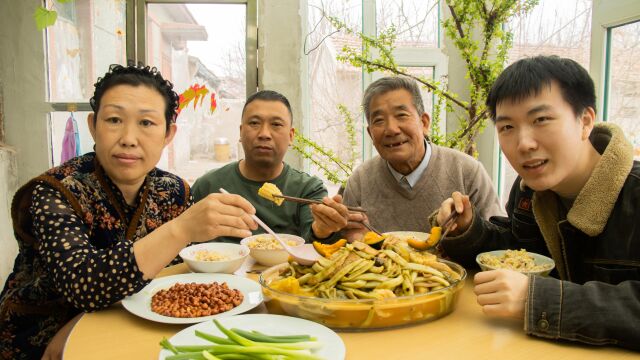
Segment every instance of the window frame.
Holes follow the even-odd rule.
[[[130,29],[135,33],[135,37],[127,38],[127,55],[132,54],[130,58],[138,62],[146,63],[146,32],[147,4],[246,4],[246,35],[245,44],[246,66],[246,95],[247,97],[256,92],[258,88],[258,65],[257,61],[258,43],[257,8],[257,0],[146,0],[127,0],[127,9],[136,14],[130,18],[129,11],[127,13],[127,35]]]
[[[597,107],[597,119],[604,121],[608,120],[607,110],[610,91],[610,74],[609,70],[611,62],[611,33],[614,28],[640,21],[640,3],[636,0],[619,0],[615,1],[593,0],[591,46],[590,67],[589,71],[594,81],[596,91]]]
[[[448,74],[448,56],[443,52],[442,45],[443,44],[442,37],[443,32],[441,23],[442,17],[441,13],[442,1],[438,0],[437,8],[438,10],[438,20],[437,48],[424,48],[398,47],[394,49],[392,53],[397,64],[401,67],[432,67],[434,79],[439,79]],[[377,36],[378,31],[377,26],[377,13],[376,0],[363,0],[363,33],[368,36]],[[377,155],[377,153],[366,130],[363,127],[363,139],[362,160],[365,161]],[[366,88],[375,80],[382,77],[383,73],[375,72],[370,74],[363,70],[363,95]],[[447,127],[447,114],[444,103],[440,112],[441,116],[441,121],[440,128],[446,131]],[[366,123],[366,119],[363,114],[363,123]],[[435,107],[436,102],[433,101]]]

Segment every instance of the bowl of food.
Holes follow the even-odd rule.
[[[273,236],[266,234],[259,234],[242,239],[240,243],[246,246],[250,249],[250,256],[254,258],[258,263],[267,266],[272,266],[287,262],[289,255],[282,247]],[[305,240],[299,236],[288,234],[278,234],[278,236],[290,246],[293,247],[304,245]]]
[[[248,255],[250,251],[248,247],[244,245],[231,243],[217,243],[202,243],[186,247],[180,251],[179,255],[187,265],[193,272],[212,273],[233,273],[240,268]]]
[[[395,327],[437,319],[450,313],[454,310],[466,278],[466,270],[456,263],[439,259],[431,254],[408,250],[403,246],[390,247],[384,244],[381,251],[356,242],[346,245],[328,258],[322,257],[314,266],[303,266],[293,262],[277,265],[262,272],[259,279],[269,312],[294,316],[317,322],[334,329],[351,330],[365,330]]]
[[[520,250],[500,250],[484,252],[477,255],[476,261],[483,271],[502,269],[509,269],[526,274],[534,274],[543,276],[547,276],[555,266],[554,260],[548,257],[522,249]]]

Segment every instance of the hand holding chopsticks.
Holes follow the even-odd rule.
[[[457,191],[452,193],[452,197],[444,201],[442,204],[438,214],[438,218],[441,219],[445,214],[449,213],[447,217],[443,220],[438,220],[440,230],[443,230],[440,239],[445,237],[454,227],[457,223],[456,231],[463,232],[467,230],[471,223],[473,210],[468,195],[464,195]]]

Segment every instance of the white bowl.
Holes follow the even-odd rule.
[[[249,248],[243,245],[231,243],[202,243],[186,247],[180,251],[179,255],[187,265],[193,272],[212,273],[233,273],[241,267],[246,258],[249,254]],[[227,256],[229,260],[214,261],[196,260],[196,253],[201,250],[205,250],[215,252]]]
[[[258,249],[249,247],[249,243],[259,237],[273,237],[268,234],[259,234],[242,239],[240,243],[247,246],[250,250],[250,255],[259,263],[266,266],[274,266],[288,261],[289,255],[284,249]],[[296,242],[296,245],[290,247],[300,246],[304,244],[305,240],[299,236],[288,234],[277,234],[283,240],[291,240]]]
[[[518,270],[514,270],[525,274],[533,274],[543,276],[547,276],[552,271],[555,266],[554,260],[546,256],[531,252],[526,253],[531,256],[534,260],[534,265],[545,265],[546,269],[534,271]],[[505,254],[506,250],[496,250],[494,251],[484,252],[477,255],[475,260],[483,271],[495,270],[503,267],[495,267],[484,263],[480,260],[483,255],[492,255],[499,258]]]

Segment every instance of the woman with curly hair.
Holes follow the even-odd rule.
[[[95,92],[90,101],[93,111],[86,120],[95,143],[95,151],[73,159],[31,180],[16,192],[12,204],[12,217],[15,236],[19,244],[19,253],[0,297],[0,359],[60,359],[67,335],[81,314],[103,309],[140,290],[177,256],[178,252],[190,243],[206,241],[219,236],[247,237],[257,226],[249,216],[256,211],[251,204],[236,195],[212,194],[193,206],[188,184],[177,176],[155,168],[165,146],[171,142],[177,130],[175,121],[178,98],[171,83],[163,78],[157,70],[149,67],[112,65],[108,73],[95,84]]]

